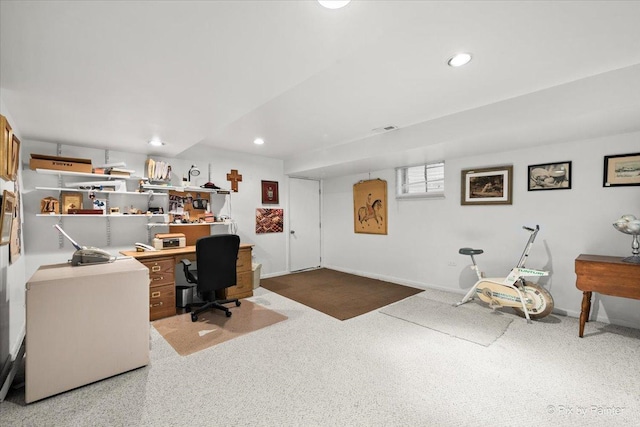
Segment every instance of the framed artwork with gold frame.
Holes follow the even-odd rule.
[[[62,196],[62,214],[68,214],[70,209],[83,209],[83,195],[80,193],[64,193]]]
[[[9,151],[7,161],[7,175],[11,181],[15,181],[16,180],[19,163],[20,145],[20,141],[15,134],[12,134],[12,140],[9,147]]]
[[[9,161],[10,149],[12,142],[12,138],[13,134],[12,129],[10,125],[4,116],[0,115],[0,178],[7,180],[11,180],[8,171],[8,165]]]
[[[11,230],[14,216],[16,199],[14,193],[6,190],[4,190],[2,200],[0,218],[0,245],[8,244],[11,239]]]
[[[372,180],[361,181],[353,185],[354,209],[354,233],[376,234],[387,235],[387,181],[379,179]]]

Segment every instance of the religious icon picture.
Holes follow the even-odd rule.
[[[261,181],[262,195],[262,204],[279,204],[278,182],[272,181],[265,181]]]

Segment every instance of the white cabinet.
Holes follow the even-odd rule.
[[[111,263],[72,267],[68,264],[41,266],[28,281],[26,295],[26,326],[25,401],[28,403],[146,365],[149,361],[149,271],[144,265],[133,259],[122,259]]]

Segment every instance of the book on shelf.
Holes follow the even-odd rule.
[[[128,177],[136,171],[127,169],[119,168],[108,168],[110,169],[106,169],[106,171],[109,175],[116,176],[123,176]]]

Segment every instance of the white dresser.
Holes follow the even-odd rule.
[[[112,263],[73,267],[67,264],[41,266],[26,284],[26,324],[25,401],[28,403],[146,365],[149,361],[149,275],[147,267],[133,259],[121,259]]]

